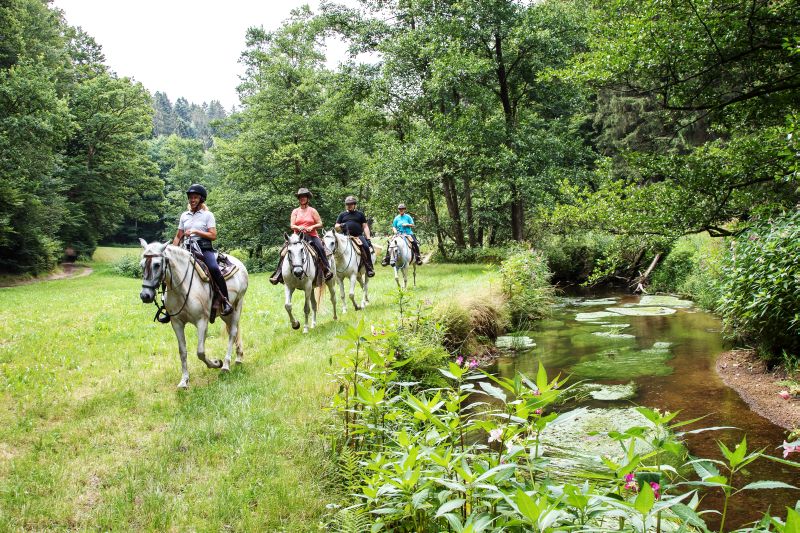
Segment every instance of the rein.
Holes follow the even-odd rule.
[[[289,262],[292,268],[292,276],[294,268],[300,268],[306,276],[310,276],[306,271],[306,264],[308,263],[309,253],[306,247],[311,245],[304,240],[299,242],[299,244],[302,244],[301,249],[301,265],[296,265],[293,261],[292,255],[293,254],[289,253]]]
[[[143,288],[154,290],[155,294],[153,302],[157,309],[153,319],[154,322],[162,315],[170,318],[181,313],[186,306],[193,283],[194,277],[194,269],[196,261],[193,255],[190,254],[191,260],[187,265],[187,269],[180,283],[182,287],[191,270],[191,276],[189,285],[181,308],[175,313],[170,313],[166,310],[165,301],[167,291],[166,284],[166,271],[171,269],[170,263],[168,258],[162,254],[152,254],[143,256],[146,258],[145,267],[145,272],[150,272],[152,258],[157,257],[163,257],[165,265],[159,278],[154,285],[150,284],[142,283]],[[159,284],[161,295],[161,303],[158,302],[159,290]]]

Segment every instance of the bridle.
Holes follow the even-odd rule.
[[[144,254],[145,262],[143,273],[143,277],[152,272],[152,259],[160,256],[163,260],[163,267],[158,278],[154,284],[142,282],[142,289],[149,289],[154,291],[154,297],[153,302],[157,309],[153,320],[155,321],[162,315],[168,317],[176,316],[182,312],[185,307],[189,297],[195,275],[194,274],[196,260],[192,254],[190,254],[191,260],[187,265],[187,269],[179,285],[182,286],[191,271],[191,277],[184,301],[180,309],[175,313],[169,313],[165,307],[165,302],[167,290],[166,283],[166,271],[171,269],[169,259],[162,253],[157,254]],[[158,302],[159,290],[159,286],[161,294],[161,303]]]
[[[301,262],[299,265],[294,263],[293,259],[293,255],[290,250],[289,254],[288,252],[290,266],[292,267],[292,274],[294,271],[294,269],[298,268],[302,270],[303,274],[306,275],[305,266],[307,262],[307,258],[308,252],[306,247],[309,246],[303,239],[294,244],[290,243],[289,246],[290,247],[297,244],[301,245]]]

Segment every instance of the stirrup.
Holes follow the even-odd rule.
[[[273,285],[276,285],[282,281],[282,276],[280,272],[270,277],[269,280]]]
[[[226,316],[232,313],[234,309],[233,308],[229,301],[225,300],[223,300],[222,305],[222,310],[221,308],[220,316]]]

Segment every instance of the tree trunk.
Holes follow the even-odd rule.
[[[475,228],[472,205],[471,182],[469,176],[465,174],[464,181],[465,210],[467,229],[468,233],[469,245],[471,248],[475,248],[479,246]]]
[[[639,292],[644,293],[648,292],[644,289],[644,284],[647,280],[654,269],[658,263],[662,255],[659,251],[655,256],[645,272],[633,280],[631,286],[635,285],[634,294]]]
[[[517,241],[522,241],[524,237],[524,206],[523,201],[519,194],[518,189],[515,183],[511,183],[511,190],[512,195],[511,206],[511,220],[512,238]]]
[[[443,238],[440,222],[437,210],[436,208],[435,197],[432,183],[428,181],[427,188],[429,209],[431,213],[432,220],[435,228],[437,245],[438,250],[444,259],[447,259],[447,254],[444,247]]]
[[[455,181],[452,175],[448,173],[442,173],[442,179],[443,189],[448,211],[453,224],[453,237],[457,248],[462,249],[466,247],[462,222],[460,216],[460,208],[459,210],[457,191],[455,185]]]

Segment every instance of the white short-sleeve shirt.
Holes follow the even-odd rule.
[[[216,228],[216,222],[213,213],[209,210],[199,210],[195,212],[187,211],[181,215],[178,228],[184,232],[189,229],[196,229],[204,232],[208,232],[210,228]]]

